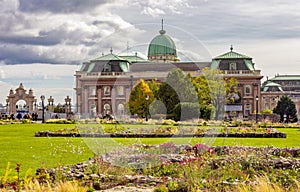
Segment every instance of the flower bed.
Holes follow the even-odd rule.
[[[196,127],[184,127],[168,126],[164,127],[144,128],[127,128],[120,126],[112,126],[108,127],[104,126],[92,127],[79,127],[72,129],[67,129],[55,131],[44,131],[36,132],[35,135],[37,137],[109,137],[132,138],[155,138],[178,137],[229,137],[268,138],[286,138],[286,134],[271,128],[265,129],[261,128],[233,127],[206,128]]]
[[[93,133],[62,133],[47,131],[40,131],[42,132],[37,132],[35,133],[35,137],[94,137],[105,138],[109,137],[114,138],[159,138],[180,137],[223,137],[254,138],[286,138],[286,134],[281,132],[261,133],[218,133],[196,134],[164,134],[166,133],[159,134],[151,133],[147,134],[143,134],[121,133],[105,134]]]
[[[44,174],[50,175],[54,180],[59,175],[68,180],[79,180],[97,190],[105,189],[123,184],[136,186],[145,185],[149,185],[156,186],[157,192],[160,189],[166,189],[165,191],[234,191],[235,187],[246,185],[253,188],[257,185],[256,178],[264,174],[272,182],[282,187],[296,190],[296,186],[300,181],[300,148],[288,148],[262,147],[235,147],[223,146],[211,147],[203,144],[189,145],[175,145],[172,143],[165,143],[160,145],[135,145],[124,148],[120,148],[103,155],[94,157],[88,161],[71,166],[61,167],[54,169],[38,169],[37,174],[41,179]]]

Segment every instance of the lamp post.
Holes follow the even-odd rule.
[[[255,118],[256,120],[256,124],[258,121],[258,101],[259,99],[257,94],[256,99],[256,114]]]
[[[146,119],[146,123],[148,120],[148,105],[149,95],[146,95],[146,99],[145,97],[146,101],[146,118],[145,116]]]
[[[42,102],[42,123],[46,122],[45,121],[45,117],[44,108],[44,104],[45,96],[43,95],[42,94],[40,98]]]

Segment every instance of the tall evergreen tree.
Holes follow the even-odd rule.
[[[288,122],[286,123],[293,122],[297,122],[298,120],[297,115],[297,111],[295,105],[295,103],[287,96],[282,96],[278,102],[276,107],[273,109],[273,113],[279,114],[280,116],[280,122]]]
[[[160,85],[158,93],[159,99],[161,101],[165,104],[167,110],[167,114],[172,115],[174,115],[174,110],[176,105],[184,102],[197,103],[198,99],[197,97],[197,93],[194,86],[193,85],[190,78],[186,75],[184,74],[182,70],[178,68],[174,68],[168,75],[165,82],[164,82]],[[182,110],[181,113],[185,113]],[[195,114],[195,117],[197,117],[197,114]]]

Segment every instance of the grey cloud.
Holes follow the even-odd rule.
[[[17,64],[22,63],[20,64],[33,63],[43,63],[60,64],[64,63],[73,64],[77,64],[81,62],[80,57],[74,57],[74,59],[72,59],[68,58],[67,60],[52,50],[48,50],[43,53],[39,53],[34,47],[23,46],[11,45],[2,44],[0,47],[0,62],[7,64]],[[64,52],[67,53],[67,51]]]
[[[112,1],[106,0],[84,0],[86,1],[78,0],[20,0],[20,4],[19,9],[24,12],[42,12],[47,11],[55,13],[63,13],[80,12],[84,12],[88,10],[91,10],[98,6],[103,5]]]
[[[36,53],[29,49],[27,49],[23,47],[15,47],[13,48],[5,45],[1,47],[0,48],[0,61],[5,63],[8,64],[25,63],[23,64],[30,63],[45,63],[50,62],[48,63],[52,63],[54,62],[50,59],[44,58],[40,58]]]
[[[40,36],[34,37],[30,36],[12,35],[1,35],[0,38],[0,42],[4,43],[15,44],[24,45],[22,44],[29,45],[40,45],[49,46],[59,44],[61,41],[61,39],[53,38],[54,37],[49,38],[49,36]]]

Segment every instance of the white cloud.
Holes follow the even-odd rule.
[[[161,15],[163,15],[166,13],[161,9],[157,8],[145,7],[141,13],[147,15],[154,16],[152,17],[157,17]]]
[[[102,52],[108,53],[110,48],[114,48],[114,53],[126,51],[128,41],[130,46],[130,51],[138,51],[147,55],[147,47],[151,39],[158,34],[160,27],[160,17],[164,16],[166,33],[173,38],[179,51],[191,58],[203,58],[197,56],[210,56],[209,52],[206,47],[216,56],[229,50],[230,43],[241,48],[242,53],[252,56],[264,74],[296,72],[295,67],[299,65],[300,33],[300,2],[293,0],[281,1],[283,0],[259,1],[233,0],[229,2],[225,0],[212,1],[206,0],[147,0],[143,1],[135,0],[116,0],[112,1],[102,0],[73,1],[69,0],[64,1],[58,0],[49,1],[29,0],[0,0],[0,64],[18,64],[47,63],[54,64],[55,69],[50,66],[42,65],[38,67],[29,64],[28,69],[16,72],[13,66],[9,69],[0,65],[0,78],[12,78],[16,76],[27,78],[47,78],[48,80],[60,78],[65,74],[73,76],[74,69],[68,69],[57,64],[65,64],[78,63],[100,56]]]

